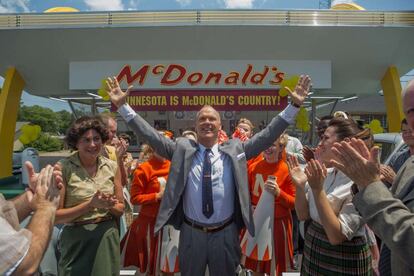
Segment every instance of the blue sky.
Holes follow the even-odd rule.
[[[79,9],[81,11],[125,10],[169,10],[192,9],[217,9],[238,8],[261,9],[319,9],[319,1],[327,1],[325,0],[0,0],[0,13],[17,12],[42,12],[47,9],[58,6],[68,6]],[[358,0],[354,2],[362,6],[368,10],[414,10],[414,0]]]
[[[0,0],[0,13],[32,13],[36,12],[40,13],[50,8],[61,6],[67,6],[75,8],[81,11],[97,11],[120,10],[170,10],[193,9],[319,9],[319,2],[325,3],[329,0]],[[354,2],[368,10],[407,10],[414,11],[414,0],[358,0]],[[52,101],[41,97],[32,96],[27,93],[23,93],[22,100],[25,105],[38,105],[51,107],[56,111],[64,109],[69,110],[68,104],[56,101]],[[0,77],[0,85],[3,83]]]

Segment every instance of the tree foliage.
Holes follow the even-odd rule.
[[[39,151],[44,151],[49,152],[54,151],[58,151],[63,149],[63,141],[55,137],[50,136],[49,134],[41,133],[39,138],[36,140],[30,143],[25,145],[25,148],[29,147],[33,147]]]
[[[21,121],[28,121],[32,123],[40,126],[43,132],[54,134],[64,134],[66,131],[72,120],[72,114],[64,110],[57,112],[55,112],[49,108],[42,107],[37,105],[33,106],[21,106],[19,111],[18,120]]]

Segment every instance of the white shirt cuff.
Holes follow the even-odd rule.
[[[300,108],[298,108],[292,105],[293,104],[288,104],[288,105],[283,111],[279,113],[279,116],[288,123],[291,124],[293,124],[295,121],[296,116],[299,111]]]
[[[118,108],[118,112],[123,118],[127,123],[133,119],[136,115],[136,113],[127,103]]]

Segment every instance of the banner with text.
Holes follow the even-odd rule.
[[[277,90],[263,90],[258,90],[169,90],[159,90],[131,91],[127,99],[130,106],[136,111],[191,111],[198,110],[205,105],[210,105],[220,111],[256,111],[263,110],[276,111],[283,110],[287,105],[287,97],[280,97]],[[114,105],[111,110],[115,110]]]

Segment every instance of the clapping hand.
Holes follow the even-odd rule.
[[[387,183],[392,184],[396,176],[396,174],[393,169],[389,166],[385,165],[380,165],[381,180],[387,182]]]
[[[379,148],[375,146],[369,151],[363,140],[352,138],[350,142],[341,141],[341,143],[335,143],[332,149],[334,156],[331,161],[333,166],[345,174],[357,184],[360,189],[365,187],[372,183],[380,180],[380,166],[378,158]]]
[[[118,108],[127,102],[126,101],[126,100],[129,93],[133,86],[129,86],[127,90],[123,92],[116,77],[111,77],[113,78],[108,77],[106,81],[106,89],[110,98],[112,103]]]
[[[298,162],[297,157],[293,156],[294,155],[289,155],[287,158],[287,162],[290,176],[293,182],[296,186],[302,188],[303,190],[307,181],[307,177],[306,175],[300,167]]]
[[[305,173],[307,177],[309,185],[313,191],[321,191],[323,188],[323,184],[325,179],[327,175],[327,170],[324,164],[322,164],[318,161],[313,159],[307,163],[307,167],[305,169]]]
[[[113,195],[106,194],[98,190],[94,195],[91,200],[90,202],[90,206],[94,208],[98,208],[107,209],[112,207],[118,202],[117,198]]]
[[[304,146],[302,150],[302,153],[306,162],[308,162],[312,159],[314,159],[314,151],[316,150],[308,146]]]
[[[59,190],[63,187],[63,181],[61,167],[57,163],[53,168],[49,165],[41,171],[45,171],[41,174],[40,173],[36,173],[32,164],[30,161],[26,161],[24,164],[28,172],[28,176],[29,180],[28,187],[26,190],[26,194],[28,202],[31,203],[37,191],[37,187],[40,183],[49,181],[49,183],[45,183],[42,185],[54,185],[53,190],[55,188]],[[50,169],[52,172],[52,179],[48,180],[49,179],[40,179],[41,176],[46,178],[46,174],[50,172]],[[31,204],[31,205],[31,209],[36,208]]]
[[[305,99],[309,93],[311,88],[311,78],[307,75],[301,75],[299,80],[293,92],[289,87],[285,87],[285,88],[288,92],[290,95],[292,102],[300,106],[302,105]]]
[[[32,182],[36,176],[36,185],[31,184],[35,191],[28,191],[28,195],[31,208],[35,210],[46,207],[57,208],[60,200],[60,193],[58,185],[56,183],[54,175],[54,167],[48,165],[42,169],[40,173],[35,176],[29,174],[29,179],[30,177]]]

